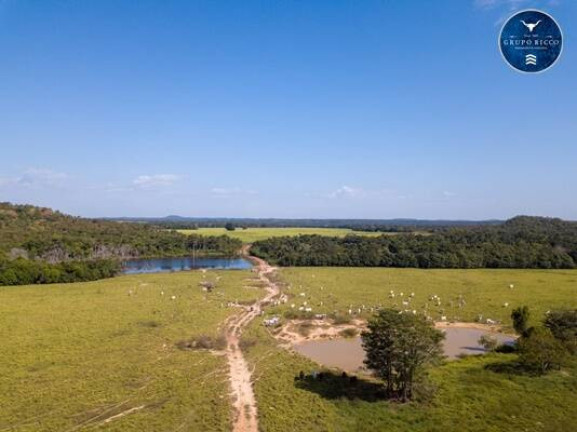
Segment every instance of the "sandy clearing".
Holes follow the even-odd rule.
[[[337,325],[332,324],[330,320],[290,320],[283,325],[279,331],[274,333],[274,337],[280,342],[283,347],[288,348],[303,342],[329,339],[342,339],[341,331],[349,329],[355,329],[359,334],[367,328],[367,321],[359,319],[354,319],[350,323]],[[506,336],[516,337],[516,334],[504,332],[500,325],[492,325],[470,322],[435,322],[435,327],[440,329],[455,328],[463,328],[480,330],[495,334],[502,334]],[[302,323],[308,326],[306,335],[299,333],[299,327]]]

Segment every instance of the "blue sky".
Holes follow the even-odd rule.
[[[388,218],[398,217],[468,219],[506,218],[519,214],[545,215],[577,220],[577,96],[575,42],[577,31],[577,2],[571,0],[315,1],[62,1],[0,0],[0,200],[44,205],[82,216],[161,216],[166,215],[250,217]],[[503,62],[496,43],[502,21],[515,10],[537,7],[552,14],[564,29],[565,49],[560,62],[542,75],[517,74]]]

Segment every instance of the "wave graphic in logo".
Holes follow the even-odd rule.
[[[532,54],[529,54],[525,56],[525,64],[528,65],[532,65],[536,66],[537,64],[537,58],[536,56]]]

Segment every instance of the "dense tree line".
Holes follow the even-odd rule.
[[[195,235],[187,236],[171,230],[163,229],[146,224],[116,222],[72,217],[49,209],[26,205],[15,205],[7,203],[0,203],[0,284],[7,285],[26,283],[70,282],[97,279],[114,275],[120,268],[120,261],[133,258],[197,255],[222,255],[231,256],[237,254],[241,246],[241,241],[227,236],[205,236]]]
[[[448,229],[425,236],[421,235],[403,234],[392,236],[367,237],[351,236],[341,238],[312,235],[273,238],[257,242],[252,246],[251,253],[279,265],[290,266],[352,266],[435,268],[532,268],[555,269],[575,268],[577,264],[577,223],[545,218],[517,217],[501,225]]]
[[[54,264],[49,264],[41,261],[19,258],[15,260],[6,260],[0,261],[0,285],[19,285],[53,283],[62,283],[97,280],[114,276],[120,271],[120,262],[117,260],[111,260],[71,261]]]
[[[229,224],[242,228],[340,228],[357,230],[361,231],[388,232],[435,231],[455,227],[470,227],[490,225],[499,225],[503,221],[495,220],[477,221],[455,220],[430,220],[408,219],[388,219],[384,220],[376,219],[293,219],[271,218],[197,218],[189,217],[169,216],[164,218],[124,218],[114,219],[117,221],[143,223],[150,224],[164,228],[177,229],[221,228]]]

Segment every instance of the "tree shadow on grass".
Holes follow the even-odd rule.
[[[460,347],[460,349],[469,351],[474,352],[485,353],[487,352],[484,348],[480,347],[470,346],[463,346],[465,347]]]
[[[315,376],[309,375],[302,375],[295,377],[295,387],[316,393],[327,399],[336,399],[345,398],[351,400],[361,400],[371,402],[387,399],[387,395],[384,386],[379,383],[362,379],[355,376],[349,376],[345,373],[339,374],[334,372],[326,371],[320,373]]]
[[[515,361],[504,361],[502,362],[498,362],[492,363],[485,365],[485,369],[495,373],[507,375],[526,376],[530,376],[535,374],[533,371],[521,366],[519,362]]]

